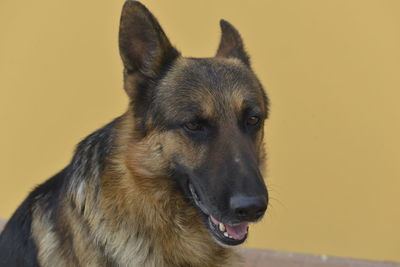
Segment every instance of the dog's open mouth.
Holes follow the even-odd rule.
[[[233,246],[241,244],[247,239],[248,229],[249,222],[244,222],[232,225],[233,224],[226,224],[219,221],[211,215],[210,215],[208,211],[198,196],[192,184],[189,183],[189,189],[192,196],[196,205],[207,218],[206,225],[209,230],[214,238],[219,242],[225,245]]]

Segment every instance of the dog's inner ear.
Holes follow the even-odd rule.
[[[155,17],[150,12],[146,7],[137,1],[127,0],[124,5],[121,16],[119,34],[119,44],[120,54],[127,74],[134,74],[143,75],[147,78],[156,78],[168,64],[172,62],[179,54],[171,44]]]
[[[239,33],[234,26],[224,20],[220,20],[221,32],[221,38],[219,46],[216,57],[235,58],[239,59],[248,66],[250,66],[250,62],[249,57],[245,51],[242,39]]]

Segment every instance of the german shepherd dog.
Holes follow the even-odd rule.
[[[125,113],[80,142],[70,164],[60,172],[33,190],[11,217],[0,237],[0,266],[158,266],[235,266],[240,261],[231,247],[242,243],[247,239],[249,223],[259,221],[265,213],[268,202],[268,193],[260,170],[264,161],[263,140],[264,122],[267,117],[268,100],[262,86],[251,68],[249,59],[238,31],[227,21],[221,20],[221,40],[215,58],[184,58],[171,44],[155,17],[139,2],[127,0],[123,7],[120,23],[119,46],[124,68],[124,88],[131,102]]]

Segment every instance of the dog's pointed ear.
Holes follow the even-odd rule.
[[[144,5],[139,2],[132,0],[127,0],[123,7],[120,21],[119,38],[119,44],[120,54],[125,68],[125,72],[129,74],[133,73],[143,75],[148,78],[155,78],[159,75],[163,68],[179,56],[178,52],[171,44],[157,20]]]
[[[226,21],[222,19],[220,20],[221,32],[221,38],[219,46],[216,57],[220,57],[231,58],[231,57],[240,59],[244,63],[248,66],[250,66],[250,60],[244,48],[243,42],[241,37],[238,31],[233,25]]]

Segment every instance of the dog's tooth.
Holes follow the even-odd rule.
[[[229,237],[228,233],[226,232],[223,233],[225,237]]]
[[[223,223],[219,223],[219,229],[221,232],[225,232],[225,227]]]
[[[230,235],[227,236],[232,239],[234,238]]]

